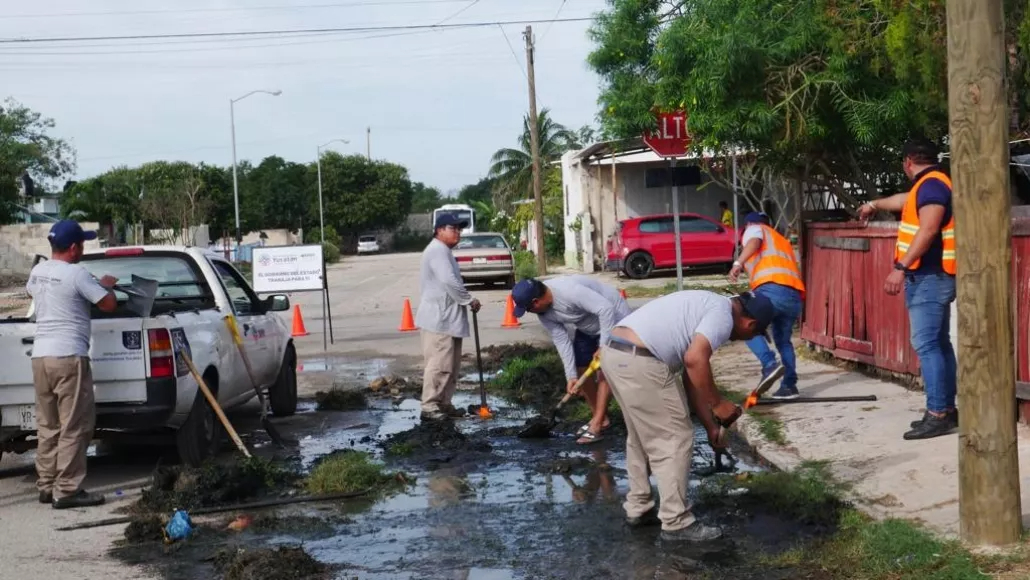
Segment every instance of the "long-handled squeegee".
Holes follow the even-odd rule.
[[[769,405],[784,404],[807,403],[824,403],[847,402],[860,402],[877,401],[876,395],[868,395],[866,396],[850,396],[828,397],[801,397],[793,399],[762,399],[757,401],[756,405]]]

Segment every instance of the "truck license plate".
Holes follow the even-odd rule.
[[[36,419],[35,405],[23,405],[18,407],[18,415],[20,419],[20,428],[23,430],[36,430],[37,426]]]
[[[473,258],[473,263],[476,264],[485,264],[487,260],[485,259],[487,258]]]

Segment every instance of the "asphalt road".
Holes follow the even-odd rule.
[[[107,494],[108,504],[95,508],[58,511],[37,502],[33,451],[21,455],[5,454],[0,461],[0,580],[38,577],[53,580],[92,578],[127,579],[152,577],[141,571],[125,567],[106,554],[113,541],[121,538],[122,526],[59,533],[55,528],[69,524],[115,516],[114,510],[135,500],[162,453],[159,448],[142,447],[91,458],[86,488]],[[418,273],[420,254],[392,254],[373,256],[350,257],[328,269],[334,343],[323,349],[322,301],[318,293],[292,294],[290,303],[299,304],[308,335],[295,338],[301,364],[317,371],[318,365],[357,364],[372,360],[379,365],[369,367],[370,374],[393,372],[416,373],[421,358],[419,332],[399,332],[404,299],[409,297],[414,312],[419,302]],[[520,328],[502,328],[507,292],[499,287],[485,288],[470,285],[470,291],[484,304],[479,316],[481,344],[486,345],[543,338],[543,329],[532,316],[523,320]],[[302,397],[332,380],[332,372],[304,372],[300,374]],[[256,416],[256,405],[229,414]],[[463,346],[466,353],[475,352],[471,337]],[[282,314],[292,323],[292,311]]]

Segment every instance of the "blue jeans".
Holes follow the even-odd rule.
[[[955,408],[957,389],[957,365],[955,352],[950,337],[950,306],[956,297],[956,283],[954,277],[945,273],[907,274],[905,284],[905,298],[910,320],[912,346],[918,355],[927,401],[927,409],[932,412],[941,413]]]
[[[793,327],[802,310],[802,300],[800,292],[790,287],[766,282],[752,292],[757,296],[764,296],[773,304],[775,315],[770,327],[771,337],[778,351],[785,370],[782,386],[793,388],[797,386],[796,357],[791,338]],[[777,360],[776,355],[770,348],[764,337],[759,336],[749,340],[746,344],[761,362],[763,371],[770,370],[776,366]]]

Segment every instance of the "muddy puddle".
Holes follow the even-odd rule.
[[[626,492],[624,439],[613,436],[589,446],[576,445],[573,433],[539,440],[518,439],[514,434],[536,411],[490,396],[493,419],[468,418],[454,422],[460,441],[444,434],[441,445],[397,445],[419,420],[419,401],[409,397],[399,402],[369,397],[367,409],[319,413],[313,401],[303,401],[296,416],[276,424],[285,435],[298,441],[296,447],[285,451],[262,443],[263,432],[253,427],[246,435],[265,454],[306,470],[321,456],[343,449],[363,451],[417,479],[405,491],[375,502],[368,500],[292,506],[274,511],[280,517],[315,522],[311,525],[269,525],[232,534],[222,531],[207,535],[210,547],[199,545],[205,536],[189,541],[193,544],[173,551],[157,546],[118,548],[114,554],[128,562],[141,563],[160,571],[165,578],[218,577],[212,565],[213,551],[243,547],[250,549],[300,546],[315,559],[330,566],[329,577],[371,579],[528,579],[681,578],[772,579],[797,577],[790,569],[763,569],[754,558],[755,553],[774,553],[790,548],[799,537],[820,532],[773,515],[695,505],[699,518],[724,526],[725,539],[705,547],[668,547],[658,540],[659,528],[627,529],[620,501]],[[696,431],[691,485],[694,493],[715,462],[702,428]],[[735,474],[764,469],[742,453],[736,453]],[[475,392],[458,392],[453,403],[459,408],[480,403]],[[382,372],[368,366],[370,376]]]

